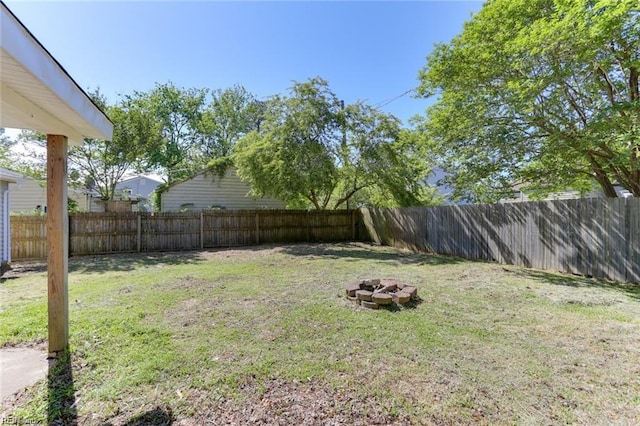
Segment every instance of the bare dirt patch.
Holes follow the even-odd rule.
[[[31,273],[41,273],[47,271],[47,264],[42,262],[23,262],[19,263],[11,263],[11,269],[7,270],[2,276],[1,280],[10,279],[15,279]]]
[[[253,392],[259,389],[244,389],[246,393],[256,395],[240,404],[224,401],[215,413],[217,418],[224,419],[227,424],[313,425],[318,424],[384,425],[407,425],[411,424],[406,416],[389,414],[383,402],[373,397],[363,398],[353,390],[334,390],[322,383],[308,382],[288,382],[281,380],[273,380],[265,383],[263,392]],[[257,388],[255,384],[249,384],[249,388]]]

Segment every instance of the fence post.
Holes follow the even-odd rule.
[[[73,250],[72,243],[72,233],[71,228],[72,230],[71,224],[72,220],[71,215],[68,214],[67,218],[68,224],[67,223],[68,229],[69,231],[67,236],[68,238],[68,251],[67,256],[69,259],[72,255]]]
[[[354,242],[356,239],[355,223],[356,223],[355,217],[356,217],[356,209],[352,210],[351,219],[352,242]]]
[[[140,212],[138,212],[137,217],[137,251],[140,252],[142,251],[141,243],[142,237],[141,220],[141,216]]]
[[[310,216],[310,211],[308,210],[306,210],[306,214],[307,230],[307,242],[310,242],[311,227]]]
[[[204,248],[204,214],[202,210],[200,212],[200,249],[203,250]]]
[[[260,243],[260,236],[259,217],[259,211],[256,211],[255,219],[256,223],[256,244],[259,245]]]

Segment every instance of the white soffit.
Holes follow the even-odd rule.
[[[0,181],[2,181],[12,183],[16,183],[21,180],[22,180],[22,176],[19,174],[15,172],[2,168],[0,168]]]
[[[62,67],[9,10],[4,3],[0,2],[1,9],[0,24],[0,126],[4,127],[35,130],[47,134],[57,134],[67,136],[70,144],[81,144],[83,137],[97,138],[111,140],[113,131],[113,125],[103,112],[98,108]]]

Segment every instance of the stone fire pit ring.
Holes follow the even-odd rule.
[[[393,307],[407,304],[417,297],[417,287],[400,282],[394,279],[365,279],[348,283],[345,287],[346,295],[348,299],[357,303],[363,307],[371,309],[378,309],[381,307]]]

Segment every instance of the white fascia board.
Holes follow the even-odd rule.
[[[0,28],[0,44],[2,49],[14,59],[42,85],[41,90],[53,94],[64,104],[77,113],[84,122],[80,123],[64,123],[76,130],[74,135],[64,135],[70,138],[76,138],[78,133],[83,136],[111,140],[113,132],[113,125],[100,109],[93,103],[85,93],[56,61],[13,15],[6,7],[4,3],[0,3],[1,7]],[[58,117],[59,121],[65,122],[65,117]],[[48,111],[49,115],[55,115],[54,111]]]
[[[12,183],[17,183],[22,177],[20,174],[3,168],[0,168],[0,181],[2,181]]]

